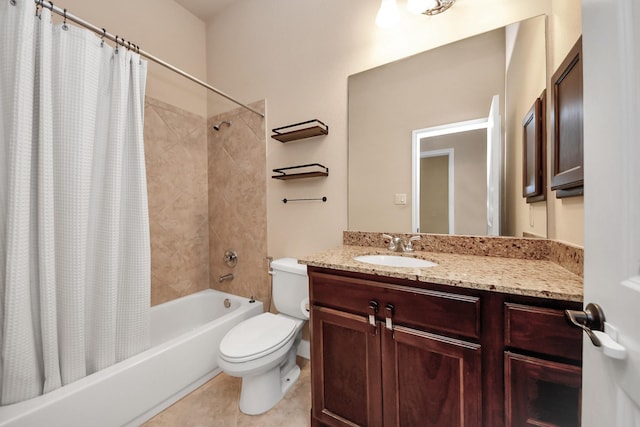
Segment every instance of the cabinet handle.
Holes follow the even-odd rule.
[[[376,320],[375,318],[378,311],[379,305],[377,301],[373,300],[372,299],[369,303],[369,312],[368,319],[369,323],[372,328],[372,335],[376,335],[377,331],[377,327]]]
[[[386,316],[386,320],[385,325],[387,329],[393,331],[393,318],[394,306],[391,304],[387,304],[385,307]]]

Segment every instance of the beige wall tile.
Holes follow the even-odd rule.
[[[209,241],[208,234],[207,153],[206,122],[204,118],[157,100],[147,97],[145,105],[145,145],[151,241],[151,302],[153,306],[209,287]]]
[[[247,297],[252,296],[268,304],[270,289],[270,280],[267,272],[268,266],[267,257],[266,168],[266,136],[264,119],[253,113],[240,108],[232,111],[211,117],[208,121],[210,131],[208,136],[209,206],[210,287],[219,290]],[[238,265],[234,268],[227,267],[222,259],[226,249],[235,249],[238,254]],[[232,122],[231,126],[223,125],[218,132],[212,129],[212,125],[224,120]],[[229,273],[234,273],[234,281],[219,282],[218,278]],[[256,109],[264,111],[264,101],[251,105]]]

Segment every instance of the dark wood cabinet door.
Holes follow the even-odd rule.
[[[583,194],[584,169],[583,148],[583,80],[582,57],[582,41],[580,37],[567,56],[553,76],[551,81],[552,87],[551,118],[552,134],[552,145],[551,156],[552,160],[551,183],[551,189],[556,191],[556,197],[566,197]]]
[[[507,427],[537,426],[554,427],[580,427],[581,395],[581,367],[505,352],[505,401],[506,423]]]
[[[383,399],[384,427],[441,426],[453,427],[462,426],[482,426],[481,349],[479,345],[399,326],[392,332],[382,326]]]
[[[336,310],[314,306],[311,311],[312,377],[312,426],[362,426],[377,427],[382,425],[381,349],[380,344],[379,327],[373,328],[364,316],[355,315]]]

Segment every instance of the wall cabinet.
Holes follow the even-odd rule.
[[[363,274],[308,267],[311,305],[312,426],[521,426],[534,419],[546,426],[572,425],[579,410],[581,335],[557,315],[565,308],[576,309],[581,304],[521,297]]]
[[[538,202],[546,199],[546,144],[545,131],[546,123],[545,119],[546,103],[546,89],[535,101],[523,120],[523,195],[528,203]]]
[[[551,79],[552,89],[551,112],[552,141],[551,156],[552,161],[551,182],[551,189],[555,191],[558,198],[583,195],[584,169],[583,138],[583,98],[582,41],[580,37]]]

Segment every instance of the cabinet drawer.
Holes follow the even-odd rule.
[[[509,303],[505,303],[505,345],[509,347],[576,360],[582,360],[582,331],[570,325],[565,319],[563,310],[544,308],[533,306]]]
[[[393,305],[393,323],[430,331],[445,332],[473,338],[480,338],[480,297],[471,296],[379,282],[375,281],[320,273],[311,274],[310,298],[313,305],[329,307],[365,316],[369,314],[369,305],[372,300],[378,302],[379,310],[376,317],[381,321],[385,320],[387,303]]]

